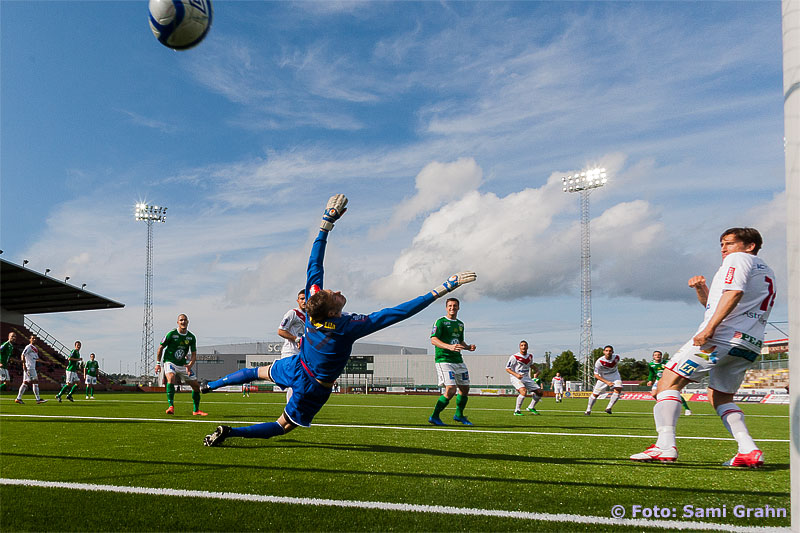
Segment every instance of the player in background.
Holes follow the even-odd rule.
[[[250,385],[248,384],[243,384],[242,387],[242,396],[245,397],[250,397]]]
[[[341,375],[350,357],[353,343],[358,339],[399,322],[423,310],[441,296],[476,278],[473,272],[465,272],[452,276],[440,286],[425,294],[402,304],[366,315],[342,312],[347,300],[341,292],[323,288],[323,263],[329,232],[346,210],[347,198],[340,194],[330,198],[324,211],[319,233],[313,244],[307,268],[306,292],[308,296],[304,338],[298,355],[282,358],[267,366],[246,368],[203,386],[203,393],[227,385],[246,383],[259,379],[270,380],[283,387],[292,387],[293,393],[278,421],[240,427],[220,426],[203,440],[206,446],[218,446],[229,437],[268,438],[283,435],[299,426],[308,427],[315,416],[328,400],[337,378]]]
[[[663,353],[657,350],[653,352],[653,359],[648,364],[649,371],[647,385],[651,387],[651,393],[655,399],[656,394],[657,382],[661,378],[665,364],[662,360],[663,358]],[[687,416],[691,416],[691,411],[685,399],[681,394],[680,399],[685,411],[684,414]]]
[[[39,358],[39,350],[35,345],[36,340],[36,335],[31,335],[29,344],[24,348],[21,357],[23,372],[23,382],[20,387],[14,403],[23,404],[22,397],[29,386],[31,386],[38,405],[48,401],[41,398],[39,393],[38,376],[36,369],[36,365]]]
[[[556,402],[559,403],[563,400],[564,386],[564,381],[559,372],[558,371],[551,381],[552,390],[554,391]]]
[[[86,388],[86,399],[94,400],[94,387],[97,383],[97,379],[99,368],[99,364],[96,360],[95,353],[90,353],[90,360],[85,363],[84,368],[84,380]]]
[[[707,373],[709,377],[707,394],[709,401],[738,445],[737,454],[724,465],[738,467],[758,467],[764,464],[763,454],[753,440],[745,423],[744,415],[732,399],[743,381],[746,370],[751,367],[760,353],[766,324],[776,296],[775,277],[771,268],[757,256],[763,241],[758,231],[752,228],[728,228],[720,237],[722,264],[714,276],[709,289],[704,276],[695,276],[689,279],[688,286],[695,289],[698,300],[705,308],[704,318],[693,338],[683,345],[667,364],[657,386],[654,416],[658,437],[657,442],[644,451],[629,457],[635,461],[651,461],[674,462],[678,455],[676,444],[676,426],[680,411],[679,392],[690,382],[697,381]]]
[[[68,388],[70,389],[66,396],[67,400],[73,402],[74,400],[72,394],[77,387],[80,381],[78,371],[80,368],[80,362],[82,359],[80,355],[81,343],[80,341],[75,341],[74,347],[68,359],[68,364],[66,370],[65,381],[64,385],[56,396],[59,403],[61,403],[63,394]]]
[[[0,346],[0,392],[6,389],[10,386],[11,378],[9,369],[10,365],[10,360],[13,355],[14,350],[14,346],[16,342],[16,333],[12,330],[8,335],[8,340],[1,345]]]
[[[456,317],[461,306],[459,300],[455,298],[447,298],[446,303],[446,315],[435,322],[431,334],[430,339],[435,348],[435,364],[438,376],[439,386],[444,386],[444,392],[437,401],[432,414],[429,418],[429,423],[439,426],[445,426],[439,415],[447,406],[457,391],[456,407],[453,420],[468,426],[473,425],[463,413],[468,400],[470,385],[468,370],[461,354],[461,350],[475,351],[477,347],[473,344],[467,344],[464,339],[464,323]]]
[[[614,354],[614,350],[612,346],[608,345],[603,348],[603,355],[599,357],[595,363],[594,374],[596,381],[593,391],[589,398],[587,409],[584,415],[590,415],[594,404],[600,394],[604,392],[607,388],[613,390],[607,406],[605,410],[607,414],[612,414],[612,408],[619,398],[622,391],[622,382],[618,367],[620,357]]]
[[[278,334],[284,341],[281,351],[281,358],[291,357],[299,353],[301,341],[305,329],[306,309],[306,303],[305,290],[300,290],[297,296],[297,307],[288,311],[284,316],[278,328]],[[292,393],[290,388],[286,390],[286,402],[290,400]]]
[[[518,416],[522,416],[521,408],[528,393],[532,393],[532,399],[527,409],[528,411],[538,415],[539,414],[535,407],[541,397],[535,392],[541,389],[530,376],[531,369],[533,365],[533,355],[528,353],[528,345],[527,341],[523,340],[519,343],[519,351],[511,356],[508,361],[505,370],[510,376],[510,381],[512,385],[518,393],[515,406],[514,415]]]
[[[157,360],[155,370],[157,375],[161,368],[162,354],[164,363],[163,368],[166,380],[166,392],[169,405],[166,414],[174,414],[174,407],[175,385],[177,380],[176,375],[189,384],[192,389],[193,415],[200,416],[207,416],[207,414],[199,409],[200,399],[200,386],[196,378],[193,368],[196,362],[197,351],[196,346],[196,336],[188,330],[189,318],[184,314],[179,314],[177,321],[177,328],[167,333],[159,346],[156,356]],[[188,353],[191,353],[191,357],[187,364],[186,358]]]

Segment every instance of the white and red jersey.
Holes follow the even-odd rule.
[[[305,320],[306,316],[304,312],[296,308],[288,311],[284,316],[279,326],[279,330],[284,330],[297,337],[303,336]],[[281,358],[296,355],[300,350],[298,345],[288,339],[285,339],[281,350]]]
[[[740,346],[760,354],[767,321],[776,297],[775,275],[771,268],[757,256],[742,251],[727,255],[712,281],[709,291],[704,319],[697,331],[698,333],[704,329],[716,310],[723,293],[729,290],[742,291],[743,295],[737,305],[717,327],[710,342],[717,341]]]
[[[594,372],[606,379],[612,381],[619,378],[618,364],[620,360],[619,354],[612,354],[610,359],[607,359],[604,354],[596,360],[595,365]]]
[[[34,370],[36,369],[37,360],[39,359],[39,352],[37,347],[29,343],[23,350],[22,357],[25,361],[26,368]]]
[[[554,376],[551,383],[554,390],[559,389],[563,389],[564,379],[560,376]]]
[[[533,364],[533,355],[529,353],[524,355],[519,352],[515,354],[511,355],[507,363],[506,368],[516,373],[522,374],[525,377],[529,377],[531,367]]]

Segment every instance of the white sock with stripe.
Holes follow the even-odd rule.
[[[744,415],[740,408],[734,403],[728,403],[718,406],[716,410],[726,428],[738,443],[738,453],[747,454],[759,448],[752,438],[746,425],[744,419]]]
[[[680,392],[673,390],[664,390],[656,396],[657,403],[653,410],[656,427],[658,434],[657,446],[662,449],[669,449],[677,445],[675,435],[677,422],[681,411]]]

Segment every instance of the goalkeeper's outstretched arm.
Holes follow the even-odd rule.
[[[431,294],[436,298],[448,293],[465,284],[475,281],[477,276],[475,272],[465,271],[451,276],[441,285],[431,290]]]

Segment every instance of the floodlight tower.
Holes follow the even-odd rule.
[[[135,207],[135,220],[144,221],[147,225],[146,263],[144,312],[141,351],[141,363],[143,375],[147,376],[150,370],[154,368],[155,357],[154,350],[152,300],[152,292],[153,272],[152,267],[153,245],[153,223],[158,222],[165,223],[167,207],[161,206],[154,206],[139,202]]]
[[[563,191],[568,193],[579,192],[581,209],[581,335],[579,357],[582,367],[582,380],[585,390],[588,390],[593,373],[592,348],[592,322],[591,289],[590,236],[589,195],[592,190],[604,186],[607,181],[606,168],[593,168],[562,178],[563,186]]]

